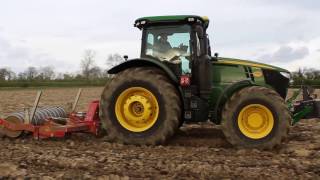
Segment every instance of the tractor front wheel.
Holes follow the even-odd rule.
[[[181,115],[181,104],[178,91],[162,71],[156,68],[150,67],[138,67],[136,68],[130,68],[121,72],[114,77],[111,82],[106,85],[101,98],[100,109],[100,119],[109,139],[117,141],[121,143],[129,144],[150,145],[161,144],[174,134],[178,127]]]
[[[289,130],[289,125],[291,121],[291,116],[289,111],[285,104],[284,100],[273,90],[263,87],[254,86],[245,88],[235,93],[226,103],[222,113],[222,129],[228,141],[235,146],[247,148],[271,149],[278,145],[287,137]]]

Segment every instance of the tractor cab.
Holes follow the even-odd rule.
[[[209,24],[209,20],[207,17],[203,17],[190,15],[182,15],[178,16],[163,16],[143,17],[136,20],[134,26],[142,30],[141,58],[153,59],[158,60],[165,64],[174,72],[177,77],[180,77],[187,74],[192,80],[191,82],[198,88],[197,94],[203,96],[208,96],[211,87],[210,82],[211,84],[210,76],[211,72],[210,61],[212,61],[209,42],[206,30]],[[207,77],[205,79],[200,77]]]

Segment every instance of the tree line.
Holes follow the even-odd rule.
[[[17,73],[17,74],[9,69],[10,68],[0,68],[0,81],[4,81],[23,80],[53,80],[55,77],[54,67],[48,66],[38,68],[30,66],[23,72]]]
[[[64,80],[68,81],[77,80],[95,80],[99,79],[108,78],[109,76],[107,72],[108,69],[103,69],[95,64],[95,59],[96,53],[92,50],[86,50],[80,63],[81,73],[57,73],[54,67],[52,66],[36,67],[32,66],[28,67],[22,72],[17,73],[13,72],[10,68],[0,68],[0,81],[2,82],[7,81],[5,82],[14,81],[59,81]],[[117,53],[113,54],[109,54],[106,60],[106,64],[109,68],[113,66],[124,61],[124,59]]]
[[[294,86],[309,85],[313,86],[320,87],[320,70],[319,70],[312,68],[299,68],[298,71],[292,72],[292,85]]]

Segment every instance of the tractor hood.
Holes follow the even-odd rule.
[[[226,64],[242,65],[246,66],[257,67],[264,69],[270,69],[275,70],[280,72],[284,72],[291,73],[288,70],[278,67],[262,63],[246,60],[245,60],[230,58],[219,57],[217,63]]]

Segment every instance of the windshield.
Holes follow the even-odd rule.
[[[146,34],[144,50],[142,51],[144,56],[151,56],[158,59],[162,61],[167,61],[171,63],[177,64],[181,63],[183,73],[187,73],[190,71],[189,67],[190,53],[191,49],[190,48],[190,33],[191,29],[189,25],[181,25],[179,26],[154,26],[146,29]]]

